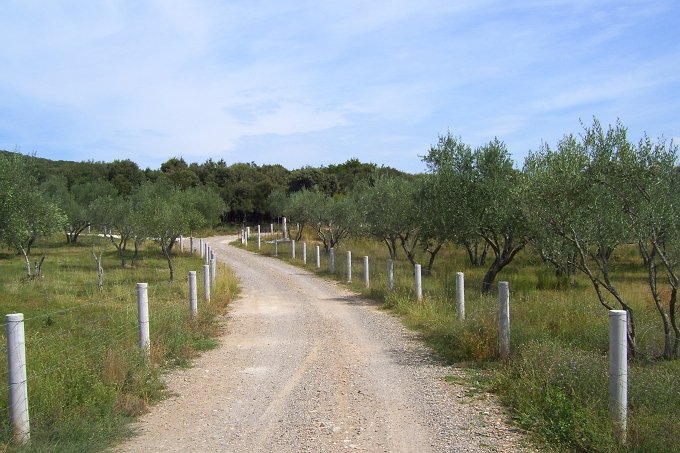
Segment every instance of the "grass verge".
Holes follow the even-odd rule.
[[[485,378],[476,382],[496,392],[510,409],[517,424],[530,431],[545,449],[556,451],[635,452],[657,452],[680,451],[680,361],[664,361],[656,359],[662,350],[662,328],[645,285],[645,271],[635,260],[635,254],[623,249],[615,264],[627,270],[618,274],[617,286],[628,295],[636,312],[641,356],[629,362],[629,398],[628,441],[625,446],[616,443],[608,416],[607,361],[608,340],[607,311],[600,306],[589,283],[578,276],[571,282],[553,275],[527,250],[499,275],[499,280],[509,281],[511,290],[511,336],[512,358],[506,363],[498,363],[497,330],[497,295],[483,296],[479,291],[485,268],[469,266],[464,251],[453,248],[445,249],[438,258],[431,276],[423,276],[424,300],[417,303],[413,288],[413,272],[408,261],[399,258],[395,265],[395,291],[386,289],[386,262],[388,258],[384,244],[368,239],[346,240],[335,252],[335,274],[329,272],[328,254],[322,250],[321,266],[316,269],[314,237],[306,236],[308,257],[306,268],[322,276],[340,281],[367,297],[377,300],[401,316],[406,325],[421,332],[425,340],[448,361],[481,370]],[[465,271],[466,299],[466,318],[464,322],[458,320],[455,304],[455,271]],[[302,266],[301,247],[297,249],[297,259],[293,260],[289,241],[278,244],[278,258]],[[361,258],[365,255],[370,257],[370,288],[363,287]],[[345,253],[348,249],[353,253],[352,282],[347,284]],[[274,255],[274,245],[264,240],[260,253]],[[256,252],[256,241],[250,240],[247,248]],[[425,263],[426,255],[418,257]]]
[[[19,447],[12,443],[8,417],[0,417],[0,451],[32,451],[51,452],[102,451],[129,434],[128,425],[132,418],[146,411],[148,405],[163,397],[162,372],[175,367],[187,366],[198,352],[215,346],[219,329],[217,319],[237,292],[237,281],[228,268],[219,266],[217,285],[212,289],[210,304],[199,303],[199,315],[194,319],[189,318],[187,271],[202,269],[202,259],[188,254],[177,253],[174,259],[176,280],[169,283],[167,265],[153,243],[143,248],[136,267],[121,268],[116,251],[105,241],[94,236],[81,238],[79,246],[64,246],[57,239],[40,242],[34,246],[33,256],[46,255],[42,278],[30,281],[24,279],[21,259],[7,252],[0,254],[0,310],[4,313],[22,312],[25,317],[26,350],[31,440],[27,446]],[[138,348],[138,324],[135,286],[137,282],[148,282],[149,300],[151,347],[148,359]],[[104,289],[98,292],[96,265],[92,253],[92,249],[103,252]],[[0,406],[6,414],[7,386],[0,387]],[[0,376],[7,377],[7,362],[0,362]],[[2,339],[0,347],[6,357],[6,340]]]

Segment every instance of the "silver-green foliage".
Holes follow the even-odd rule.
[[[290,195],[282,212],[291,220],[311,227],[322,242],[326,251],[335,246],[352,232],[358,221],[358,215],[357,206],[349,196],[338,196],[332,197],[318,191],[304,189]]]
[[[432,199],[430,211],[440,213],[441,217],[439,229],[447,230],[450,238],[462,243],[471,243],[476,238],[483,240],[493,252],[494,258],[483,279],[482,292],[489,292],[497,274],[512,261],[518,252],[522,250],[532,235],[520,205],[524,204],[523,174],[514,168],[509,152],[502,141],[495,139],[472,151],[469,146],[449,135],[440,138],[438,145],[432,148],[424,158],[433,179],[431,192],[424,195]]]
[[[547,144],[526,159],[524,170],[528,180],[527,192],[531,202],[526,204],[527,215],[535,226],[537,247],[555,261],[567,262],[589,278],[601,304],[608,309],[618,307],[627,311],[629,322],[628,340],[631,352],[637,352],[635,316],[626,295],[621,293],[616,283],[612,260],[614,252],[622,245],[638,245],[643,262],[647,268],[649,288],[664,326],[664,358],[677,357],[680,335],[676,319],[677,308],[679,231],[680,225],[680,198],[676,147],[661,140],[655,144],[646,136],[636,146],[628,140],[626,128],[619,122],[605,130],[596,119],[592,125],[585,127],[581,137],[565,136],[553,151]],[[659,274],[663,275],[668,292],[662,290]],[[668,294],[666,302],[661,301],[664,293]]]
[[[391,259],[397,259],[397,243],[401,244],[408,258],[413,260],[413,250],[420,237],[420,232],[415,200],[417,187],[413,181],[405,178],[387,175],[379,175],[372,181],[364,180],[355,185],[352,195],[357,207],[360,221],[355,227],[357,233],[374,237],[385,243],[389,251]]]
[[[40,191],[28,158],[18,154],[9,154],[1,153],[0,158],[0,241],[21,253],[24,257],[28,277],[32,278],[29,255],[31,245],[38,237],[54,233],[65,224],[66,218],[62,211]]]
[[[91,217],[88,208],[91,203],[98,198],[114,193],[116,188],[110,183],[102,179],[97,179],[90,181],[77,183],[69,188],[67,178],[62,175],[51,175],[41,185],[40,189],[48,198],[65,213],[65,223],[62,227],[65,234],[67,243],[76,243],[81,233],[91,225]]]

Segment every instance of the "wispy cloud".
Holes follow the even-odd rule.
[[[411,1],[286,2],[258,0],[252,2],[78,1],[59,2],[9,1],[0,17],[0,42],[13,44],[0,46],[0,148],[14,148],[54,158],[107,160],[126,157],[152,167],[177,154],[194,161],[210,157],[236,161],[279,162],[290,167],[337,162],[353,156],[414,171],[422,169],[417,158],[447,129],[477,144],[499,136],[521,155],[527,149],[555,139],[593,115],[631,119],[630,129],[677,137],[680,124],[678,106],[680,64],[675,20],[680,10],[675,2],[531,0],[504,2],[497,0],[450,2],[441,0]]]

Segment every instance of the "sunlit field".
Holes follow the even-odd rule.
[[[328,255],[321,246],[321,266],[316,270],[315,247],[320,244],[308,230],[296,247],[296,260],[291,259],[291,242],[278,243],[278,258],[302,267],[302,241],[307,241],[307,269],[345,283],[355,291],[376,300],[402,317],[404,323],[420,332],[425,340],[446,360],[469,370],[471,382],[496,391],[510,408],[516,422],[533,433],[551,448],[560,451],[680,451],[680,364],[659,359],[663,352],[662,325],[648,290],[645,272],[635,250],[622,249],[613,261],[617,287],[632,305],[636,317],[640,354],[629,363],[629,420],[628,443],[624,448],[615,442],[607,407],[608,312],[599,302],[589,280],[578,274],[571,279],[557,278],[529,248],[499,274],[498,281],[508,281],[511,292],[511,359],[506,363],[498,362],[498,294],[481,295],[481,284],[486,268],[470,266],[465,249],[448,246],[441,251],[435,262],[430,276],[423,275],[423,300],[418,302],[415,295],[413,269],[401,250],[395,265],[395,290],[387,291],[387,270],[388,250],[384,243],[364,238],[343,240],[335,250],[335,273],[330,275]],[[465,321],[460,322],[456,309],[456,274],[459,270],[465,274]],[[275,248],[269,236],[263,236],[260,253],[274,256]],[[369,256],[370,288],[363,286],[363,255]],[[352,283],[346,283],[346,253],[352,251]],[[247,249],[257,251],[256,237],[252,232]],[[417,259],[425,264],[428,256],[423,252]]]
[[[46,240],[39,240],[32,250],[32,257],[45,256],[42,278],[27,281],[22,259],[4,249],[0,255],[0,306],[3,313],[21,312],[25,318],[26,348],[31,442],[22,449],[12,443],[8,416],[0,417],[0,441],[5,449],[35,451],[99,451],[128,434],[127,424],[133,417],[146,411],[149,404],[164,396],[161,374],[170,368],[188,366],[197,352],[214,347],[219,329],[217,318],[236,294],[237,281],[227,268],[219,266],[218,279],[209,304],[205,304],[199,299],[199,314],[194,320],[189,317],[187,271],[202,269],[203,262],[200,257],[175,250],[174,260],[176,280],[170,283],[167,265],[155,244],[147,241],[135,267],[122,268],[115,248],[105,239],[95,236],[82,236],[77,246],[65,246],[59,236]],[[139,348],[136,289],[137,282],[148,282],[151,348],[148,358]],[[98,291],[96,263],[92,251],[103,252],[103,291]],[[0,404],[7,415],[7,385],[1,385]],[[0,361],[0,375],[7,379],[7,361]],[[6,342],[3,337],[1,348],[6,358]]]

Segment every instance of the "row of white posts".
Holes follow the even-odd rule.
[[[609,411],[614,424],[619,442],[626,443],[627,407],[627,314],[625,310],[612,310],[608,313],[610,318],[609,329],[610,343],[609,360]],[[510,357],[510,303],[509,282],[499,282],[498,297],[498,317],[499,333],[498,344],[500,360],[507,361]],[[464,272],[456,272],[456,306],[459,321],[465,321],[465,305]],[[421,264],[415,264],[414,269],[415,291],[417,300],[421,302],[423,298]],[[390,259],[387,263],[387,290],[394,290],[394,261]],[[363,278],[365,287],[370,288],[369,256],[363,256]],[[352,282],[352,251],[346,251],[346,269],[345,273],[347,282]],[[335,273],[335,248],[329,248],[329,270],[331,274]],[[302,243],[302,258],[303,264],[307,265],[307,242]],[[296,240],[291,240],[291,258],[296,260]],[[320,246],[316,244],[316,268],[320,269]],[[261,249],[261,230],[258,224],[257,229],[257,249]],[[275,238],[275,255],[278,255],[278,242]],[[245,245],[250,229],[242,233],[246,238]],[[271,229],[273,235],[273,223]]]
[[[242,244],[247,245],[249,239],[251,234],[251,227],[247,226],[239,230],[239,238]],[[286,217],[282,217],[281,234],[284,240],[288,239],[288,232],[287,221]],[[257,245],[258,251],[261,247],[262,233],[261,225],[257,225]],[[273,236],[275,235],[275,227],[273,223],[270,226],[270,235]],[[298,223],[297,226],[299,232],[300,226]]]
[[[25,445],[30,439],[30,424],[28,402],[24,322],[24,313],[14,313],[5,315],[5,324],[7,344],[8,374],[8,402],[10,421],[14,442],[18,445]],[[151,343],[149,325],[148,292],[148,283],[137,283],[136,292],[138,311],[139,339],[139,347],[148,358]],[[210,300],[210,288],[216,284],[216,255],[208,244],[199,239],[199,249],[202,257],[206,258],[206,263],[203,267],[203,299],[207,304]],[[190,271],[188,276],[189,288],[189,312],[192,319],[197,315],[198,311],[196,277],[196,271]],[[191,241],[191,252],[194,252],[194,241],[192,236]]]

